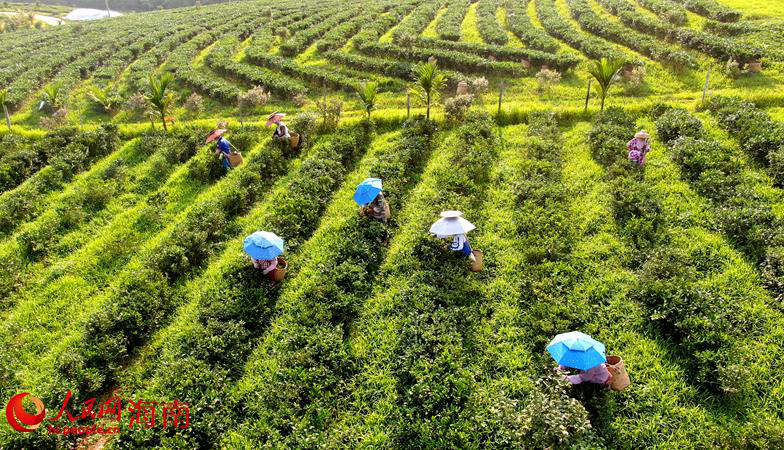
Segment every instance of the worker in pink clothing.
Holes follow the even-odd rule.
[[[650,145],[648,140],[650,136],[644,129],[635,134],[634,139],[630,140],[627,144],[628,156],[629,160],[641,167],[645,164],[647,154],[650,150]]]
[[[263,275],[267,275],[273,271],[277,266],[278,262],[277,258],[266,260],[268,259],[256,259],[251,257],[252,262],[255,268],[263,270]]]
[[[606,364],[602,363],[588,370],[581,370],[579,374],[565,376],[565,379],[573,385],[584,383],[584,382],[600,384],[608,384],[611,379],[611,374],[607,368]],[[560,365],[558,370],[567,371],[568,367]]]

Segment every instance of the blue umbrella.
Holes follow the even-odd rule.
[[[265,231],[257,231],[245,238],[243,245],[245,251],[253,258],[266,260],[273,259],[282,254],[284,249],[284,240],[274,233]]]
[[[371,203],[378,195],[382,190],[382,180],[378,178],[367,178],[358,185],[353,198],[356,203],[360,205],[365,205]]]
[[[551,355],[560,365],[581,370],[587,370],[606,362],[605,351],[605,345],[585,334],[577,331],[557,335],[547,346],[547,350]]]

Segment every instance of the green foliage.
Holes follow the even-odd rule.
[[[605,58],[602,58],[597,61],[593,61],[593,66],[588,70],[589,72],[599,84],[599,91],[601,99],[601,110],[604,111],[605,100],[611,86],[616,80],[624,64],[621,60],[609,60]]]
[[[259,275],[241,249],[241,240],[236,240],[198,279],[201,288],[186,292],[194,308],[193,326],[181,327],[177,324],[169,330],[176,338],[163,349],[162,359],[167,366],[177,367],[177,371],[163,370],[163,366],[153,367],[154,379],[143,388],[157,395],[174,394],[192,404],[211,402],[198,417],[193,417],[189,434],[180,436],[195,445],[208,445],[218,441],[232,418],[225,412],[231,410],[240,415],[242,408],[230,408],[229,384],[218,380],[235,380],[242,374],[241,367],[259,338],[258,331],[268,324],[275,304],[281,294],[281,288],[270,284]],[[350,130],[319,147],[299,166],[294,177],[287,178],[277,191],[284,194],[262,204],[261,208],[251,211],[253,219],[242,232],[249,233],[258,228],[272,230],[287,240],[286,256],[290,259],[317,228],[329,195],[347,173],[352,160],[370,143],[367,130],[361,126]],[[133,442],[137,445],[153,445],[161,439],[160,435],[130,433],[121,437],[124,442]],[[194,366],[199,370],[185,370]]]
[[[350,19],[354,18],[371,6],[364,4],[358,7],[341,8],[339,12],[329,9],[320,16],[317,14],[300,23],[297,32],[290,38],[280,45],[280,51],[283,56],[293,56],[305,50],[312,42],[325,34],[329,31]]]
[[[717,243],[710,244],[703,231],[695,227],[681,232],[667,223],[659,195],[634,172],[614,170],[608,166],[608,176],[621,186],[612,190],[616,206],[614,210],[621,232],[639,250],[634,266],[640,268],[640,282],[631,295],[649,309],[651,317],[665,334],[678,343],[680,350],[688,355],[690,369],[700,384],[716,392],[747,400],[754,389],[747,375],[737,371],[745,365],[750,370],[769,370],[764,367],[752,368],[755,336],[768,332],[774,319],[760,294],[750,295],[728,274],[740,270],[730,251]],[[590,139],[595,154],[603,155],[602,147],[621,142],[635,130],[633,120],[623,117],[623,111],[610,109],[598,119]],[[702,149],[709,144],[683,136],[673,142],[677,161],[707,161],[716,149]],[[715,217],[726,221],[728,228],[737,221],[723,218],[735,209],[718,210]],[[685,129],[695,129],[689,121],[670,119],[663,116],[661,120],[671,124],[686,124]],[[693,173],[700,170],[698,165],[692,164]],[[679,114],[670,109],[664,116]],[[726,302],[726,295],[736,300]],[[658,230],[650,228],[658,223]]]
[[[762,50],[752,45],[718,36],[711,30],[702,31],[684,27],[677,27],[667,22],[638,13],[633,3],[628,0],[599,0],[601,4],[614,14],[619,16],[622,22],[630,28],[655,36],[660,40],[671,42],[705,53],[721,61],[726,61],[730,59],[746,62],[760,58],[762,54]],[[670,9],[668,4],[660,7],[668,11],[677,11],[677,9]],[[672,62],[676,63],[680,56],[674,53]],[[652,3],[663,1],[670,4],[669,0],[647,0]],[[664,57],[667,55],[663,53],[658,56]]]
[[[306,92],[306,87],[300,82],[294,79],[264,68],[236,61],[232,55],[239,43],[238,37],[228,37],[218,41],[207,56],[206,61],[210,68],[220,73],[243,80],[250,84],[266,87],[272,93],[281,98],[291,97]],[[238,94],[233,91],[224,93],[211,92],[211,95],[218,96],[221,100],[229,101],[236,99]]]
[[[95,85],[89,85],[88,97],[100,108],[102,112],[111,113],[124,101],[118,93],[112,86],[107,86],[103,88]]]
[[[437,102],[442,90],[446,87],[446,79],[443,73],[439,71],[436,63],[429,62],[427,63],[420,63],[413,68],[415,81],[412,88],[413,91],[427,107],[426,118],[430,118],[431,103],[435,101]]]
[[[684,26],[688,24],[688,18],[685,10],[673,0],[639,0],[639,3],[644,7],[654,12],[660,18],[665,21],[677,26]],[[640,13],[638,16],[642,16]]]
[[[687,9],[693,12],[704,16],[711,19],[717,20],[721,22],[734,22],[740,19],[741,13],[714,0],[678,0]]]
[[[410,47],[418,38],[421,33],[435,17],[440,7],[440,3],[433,1],[427,1],[418,6],[408,15],[404,17],[393,31],[393,37],[396,42],[405,47]]]
[[[488,59],[497,59],[497,62],[490,61],[489,68],[497,72],[515,74],[514,70],[509,66],[510,62],[518,62],[523,58],[535,66],[541,66],[546,65],[555,69],[565,71],[575,67],[580,60],[574,56],[567,54],[555,54],[540,50],[524,48],[502,47],[482,43],[456,42],[423,38],[419,38],[414,44],[430,51],[451,51],[445,54],[433,53],[441,61],[442,57],[449,55],[447,61],[455,58],[456,65],[461,61],[456,53],[465,53],[464,60],[468,62],[467,56],[479,55]]]
[[[528,14],[528,4],[533,0],[513,1],[508,5],[507,22],[512,32],[531,48],[554,54],[558,51],[560,47],[557,41],[543,30],[532,23]]]
[[[567,2],[573,16],[585,30],[638,51],[643,54],[679,70],[696,67],[696,61],[691,55],[684,51],[670,48],[660,41],[634,30],[607,20],[595,13],[587,0],[568,0]]]
[[[372,111],[375,107],[377,94],[377,83],[373,82],[364,82],[357,90],[357,95],[359,98],[365,111],[367,120],[370,120],[370,116]]]
[[[508,44],[508,36],[505,30],[498,24],[495,13],[499,5],[499,0],[479,0],[476,10],[477,27],[482,38],[487,44],[502,45]]]
[[[621,60],[627,63],[631,63],[635,62],[631,56],[623,52],[621,52],[608,45],[602,40],[582,32],[574,28],[570,23],[560,16],[555,4],[554,0],[536,0],[535,3],[537,15],[543,27],[549,34],[562,40],[583,53],[590,58],[596,59],[605,58],[609,58],[613,60]]]
[[[117,127],[113,125],[104,125],[94,130],[81,131],[71,128],[63,128],[50,133],[40,142],[36,143],[33,151],[36,159],[30,159],[31,163],[39,166],[45,163],[49,165],[38,172],[23,183],[0,197],[0,236],[10,232],[20,224],[33,218],[45,210],[46,205],[40,202],[47,193],[59,188],[75,174],[84,170],[87,165],[112,152],[117,144]]]
[[[59,108],[62,104],[61,100],[62,88],[62,84],[58,82],[54,82],[47,85],[43,88],[43,96],[42,100],[46,103],[47,108],[51,111],[54,111]]]
[[[461,26],[465,15],[468,9],[471,4],[471,0],[452,0],[447,5],[447,10],[440,18],[435,27],[438,35],[441,39],[452,41],[458,41],[461,37]]]
[[[8,92],[7,89],[2,89],[0,92],[0,107],[2,107],[7,126],[10,132],[11,128],[11,123],[9,114],[8,109],[7,100],[6,102]]]
[[[160,119],[164,130],[167,131],[166,118],[170,109],[173,105],[175,100],[175,93],[166,91],[174,80],[174,78],[172,74],[167,71],[157,76],[152,73],[149,78],[149,92],[147,99]]]
[[[702,127],[698,120],[682,109],[671,109],[657,120],[657,127],[666,133],[674,153],[674,159],[681,167],[687,179],[693,183],[696,190],[714,203],[722,228],[732,242],[754,261],[765,268],[766,283],[778,295],[784,274],[781,270],[779,261],[780,249],[784,244],[784,225],[774,213],[775,200],[759,192],[754,181],[745,177],[743,164],[734,157],[729,149],[703,135]],[[731,99],[719,99],[712,106],[719,108],[723,105],[737,103]],[[754,108],[742,113],[753,115]],[[764,122],[756,132],[763,133]]]
[[[718,119],[721,126],[731,133],[741,147],[765,166],[777,186],[784,186],[784,124],[773,120],[765,111],[757,107],[752,103],[736,97],[713,97],[708,104],[708,108]]]

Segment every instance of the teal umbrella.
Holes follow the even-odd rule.
[[[243,245],[245,251],[254,259],[267,260],[273,259],[282,254],[284,250],[284,240],[274,233],[265,231],[257,231],[245,238]]]
[[[605,345],[586,334],[576,331],[558,334],[547,346],[547,350],[555,360],[561,365],[581,370],[587,370],[606,362],[605,351]]]
[[[362,206],[371,203],[378,195],[382,190],[382,180],[378,178],[365,178],[357,187],[353,198],[356,203]]]

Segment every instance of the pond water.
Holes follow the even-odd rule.
[[[72,20],[76,21],[85,20],[91,20],[102,19],[107,17],[107,11],[98,9],[86,8],[76,8],[66,15],[65,18],[67,20]],[[123,16],[120,12],[110,10],[110,17],[114,17]]]

